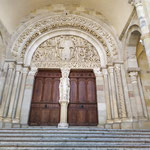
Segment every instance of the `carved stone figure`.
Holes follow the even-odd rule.
[[[70,86],[69,77],[68,78],[69,74],[69,69],[62,69],[62,79],[61,77],[59,86],[60,94],[60,101],[69,101],[70,90]]]
[[[69,40],[62,39],[64,40],[60,41],[59,45],[58,43],[58,48],[59,52],[58,52],[61,59],[65,61],[69,61],[73,56],[75,47],[73,41]]]

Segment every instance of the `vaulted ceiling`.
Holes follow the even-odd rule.
[[[127,22],[132,12],[133,8],[129,3],[128,5],[128,0],[0,0],[0,19],[10,34],[11,33],[16,29],[16,28],[24,17],[28,16],[31,12],[37,9],[39,9],[43,7],[55,4],[59,4],[72,5],[77,5],[81,6],[85,8],[92,9],[96,11],[99,11],[108,21],[113,27],[118,35],[121,33]]]

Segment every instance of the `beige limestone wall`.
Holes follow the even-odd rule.
[[[144,4],[143,2],[145,9],[145,13],[148,21],[149,27],[150,30],[150,0],[144,0]]]
[[[137,47],[137,59],[138,65],[140,69],[139,75],[141,79],[142,88],[143,90],[144,98],[146,102],[147,107],[149,116],[150,116],[150,68],[149,68],[147,59],[146,54],[144,48],[141,44],[140,41]]]

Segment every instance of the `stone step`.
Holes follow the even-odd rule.
[[[7,147],[5,146],[14,147],[107,147],[105,146],[114,147],[123,147],[121,148],[126,147],[131,147],[135,148],[134,147],[142,148],[146,147],[144,148],[150,148],[150,143],[143,142],[137,143],[136,142],[128,143],[121,141],[123,142],[113,142],[113,141],[108,143],[106,142],[71,142],[73,141],[69,142],[64,141],[58,142],[45,142],[41,141],[43,142],[37,142],[39,143],[33,142],[0,142],[0,147]]]
[[[141,148],[143,149],[139,148],[132,148],[134,147],[130,148],[132,147],[128,148],[108,148],[104,147],[98,148],[100,147],[96,148],[90,148],[92,147],[88,148],[87,147],[85,148],[80,148],[82,147],[79,148],[75,147],[77,148],[72,147],[70,148],[64,147],[66,148],[62,147],[61,148],[59,147],[35,147],[37,148],[33,147],[17,147],[19,148],[15,147],[16,148],[12,147],[8,147],[10,148],[5,147],[1,147],[0,150],[150,150],[149,148]]]
[[[14,134],[18,134],[16,133],[23,134],[32,134],[30,133],[35,134],[59,134],[57,133],[62,134],[112,134],[123,135],[121,134],[126,135],[150,135],[150,131],[148,132],[149,131],[145,132],[138,131],[134,132],[136,131],[133,132],[133,131],[128,132],[120,130],[116,132],[117,131],[112,130],[108,131],[110,130],[106,131],[105,130],[103,131],[83,131],[85,130],[78,131],[70,130],[72,131],[68,130],[56,130],[58,129],[52,130],[32,130],[34,131],[30,130],[18,130],[15,129],[11,130],[0,130],[0,134],[6,134],[4,133]]]
[[[79,149],[81,150],[85,150],[108,149],[113,149],[117,150],[117,149],[121,150],[130,149],[146,149],[150,150],[150,130],[118,130],[110,129],[112,130],[106,129],[108,130],[96,128],[72,128],[67,129],[47,128],[35,128],[29,127],[31,128],[5,129],[0,129],[0,150],[53,150],[51,149],[56,150],[56,149],[61,150],[75,150]]]
[[[143,135],[145,136],[138,134],[140,135],[112,135],[114,134],[110,135],[101,134],[103,135],[96,134],[98,135],[94,134],[89,134],[91,135],[87,134],[82,135],[84,134],[9,134],[5,133],[7,134],[0,134],[0,137],[21,137],[19,138],[24,137],[29,137],[27,138],[32,137],[55,137],[53,138],[60,137],[58,138],[65,137],[63,138],[67,137],[71,138],[76,137],[81,137],[85,138],[83,137],[99,138],[146,138],[144,139],[150,138],[150,136],[148,135]]]
[[[61,131],[100,131],[104,132],[103,131],[107,132],[111,132],[115,131],[116,132],[121,132],[119,131],[124,132],[149,132],[150,134],[150,130],[145,129],[141,129],[137,130],[138,129],[132,130],[134,129],[127,129],[129,130],[125,129],[103,129],[96,127],[95,128],[91,127],[79,127],[73,128],[75,127],[65,128],[60,128],[62,129],[55,127],[38,127],[32,126],[34,127],[20,128],[4,128],[0,129],[0,133],[2,131],[23,131],[21,130],[26,131],[26,130],[28,131],[32,130],[33,131],[52,131],[50,130],[54,131],[52,130]]]
[[[21,141],[26,142],[41,142],[39,141],[48,142],[56,142],[60,141],[59,142],[63,141],[68,142],[72,141],[73,142],[123,142],[121,141],[126,142],[130,142],[128,143],[135,142],[139,142],[144,143],[142,142],[149,143],[150,143],[150,138],[131,138],[133,139],[126,137],[127,138],[123,137],[125,138],[107,137],[107,138],[103,136],[104,137],[98,138],[88,137],[84,136],[86,137],[71,137],[73,138],[67,137],[50,137],[52,136],[48,137],[38,137],[40,136],[36,137],[26,137],[22,136],[21,138],[19,137],[7,137],[1,138],[0,136],[0,141],[3,142],[1,141],[5,142],[12,141],[23,142]]]

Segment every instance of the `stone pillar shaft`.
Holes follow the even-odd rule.
[[[15,76],[15,69],[14,71],[15,66],[14,62],[10,62],[12,63],[9,63],[9,67],[8,74],[10,74],[9,83],[8,87],[9,87],[7,90],[7,96],[4,108],[3,114],[3,118],[7,117],[9,107],[11,96],[12,91],[13,87],[14,80]]]
[[[26,69],[24,66],[22,76],[21,80],[22,78],[20,89],[19,97],[18,98],[18,102],[16,107],[16,111],[13,115],[12,117],[13,119],[13,123],[19,123],[20,120],[21,108],[22,103],[24,95],[25,86],[27,75],[29,70],[30,69],[26,67]]]
[[[138,74],[138,72],[130,72],[129,74],[133,88],[134,96],[136,100],[136,103],[134,107],[136,108],[137,112],[137,118],[135,119],[143,119],[144,116],[143,111],[141,99],[139,90],[137,78]]]
[[[110,81],[111,85],[110,90],[111,88],[112,97],[113,111],[113,117],[114,121],[118,121],[119,117],[118,112],[117,102],[116,91],[115,81],[114,74],[114,67],[109,67],[108,71],[109,69]]]
[[[3,95],[5,85],[7,82],[6,77],[7,79],[8,68],[8,64],[9,63],[5,62],[3,70],[1,70],[0,75],[0,104],[1,106]]]
[[[112,119],[111,108],[110,97],[109,93],[109,89],[108,76],[107,69],[103,69],[102,71],[104,76],[104,83],[105,95],[106,103],[107,117],[107,123],[112,123]]]
[[[127,118],[127,114],[126,109],[125,101],[123,88],[123,84],[121,74],[121,65],[119,64],[115,64],[115,70],[117,83],[118,91],[118,95],[120,103],[121,117],[122,119],[125,118],[123,119]]]
[[[96,78],[96,82],[97,96],[97,100],[98,116],[98,126],[100,127],[104,127],[104,124],[105,126],[107,120],[106,111],[106,104],[104,94],[104,80],[103,75],[99,68],[95,68],[97,69],[94,69],[94,71]]]
[[[14,106],[17,100],[16,97],[17,99],[17,93],[19,93],[18,89],[19,90],[20,89],[19,80],[21,76],[21,71],[22,67],[21,64],[17,64],[19,65],[16,65],[15,80],[14,78],[13,90],[12,90],[10,102],[9,106],[8,115],[7,117],[10,121],[12,118],[12,112],[16,110],[13,109],[15,109]]]
[[[19,106],[21,103],[22,100],[22,107],[20,108],[21,110],[21,112],[20,123],[24,125],[27,125],[29,117],[30,107],[32,99],[33,91],[34,82],[36,71],[37,73],[37,68],[31,68],[31,69],[28,74],[27,79],[26,79],[25,75],[24,75],[23,79],[24,77],[24,81],[22,82],[24,82],[26,83],[25,85],[25,90],[23,90],[23,88],[22,86],[22,92],[19,94],[22,94],[23,98],[23,102],[22,99],[18,100],[20,101],[19,104],[20,102]],[[18,110],[19,108],[19,107],[17,108]],[[25,81],[25,78],[26,80],[26,82]],[[23,91],[24,91],[24,95],[23,92]]]

